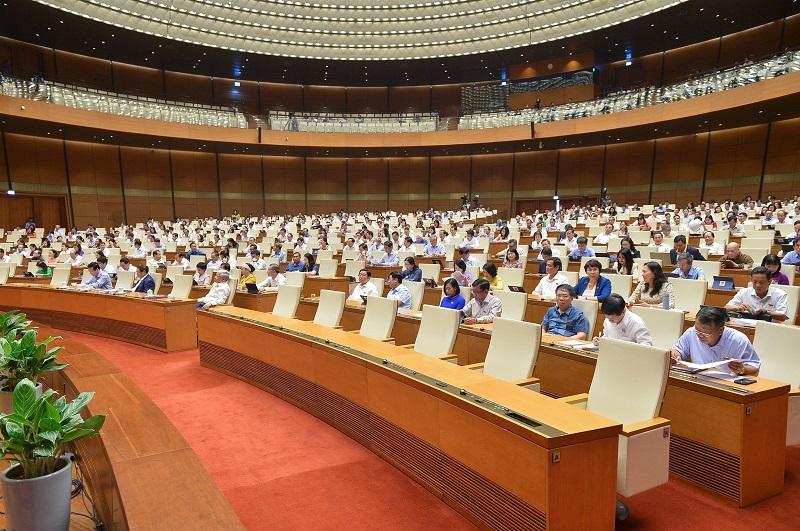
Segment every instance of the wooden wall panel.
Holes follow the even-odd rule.
[[[454,84],[450,85],[435,85],[432,87],[431,102],[431,111],[439,113],[439,116],[444,117],[458,116],[461,111],[461,98],[460,85]]]
[[[785,26],[782,44],[781,43],[782,48],[793,48],[800,45],[800,15],[795,15],[787,18],[785,21]]]
[[[781,20],[770,23],[723,37],[719,65],[724,66],[742,62],[744,58],[755,58],[769,54],[775,54],[780,48],[781,34],[783,24]]]
[[[214,78],[213,82],[214,86],[214,104],[224,107],[233,107],[240,111],[255,114],[259,114],[258,95],[258,84],[254,81],[242,81],[223,78]],[[237,81],[241,84],[238,88],[233,84]]]
[[[308,191],[308,211],[314,213],[326,213],[346,208],[346,162],[344,157],[308,157],[306,163],[306,172]]]
[[[114,63],[114,82],[117,91],[123,93],[145,97],[160,98],[164,98],[165,94],[165,90],[162,71],[154,68],[149,68],[119,63]]]
[[[176,72],[165,72],[166,99],[176,101],[183,101],[204,104],[212,104],[212,86],[211,79],[207,76],[194,75]]]
[[[400,213],[411,212],[420,209],[425,211],[428,207],[428,159],[424,157],[398,157],[390,157],[389,164],[389,188],[390,208]]]
[[[306,85],[304,88],[304,98],[305,106],[303,110],[307,113],[345,113],[347,105],[346,98],[347,97],[345,87],[337,86],[322,86]]]
[[[387,192],[388,188],[387,177],[388,166],[386,158],[371,157],[373,158],[349,158],[348,163],[348,176],[349,210],[356,212],[383,210],[387,209]]]
[[[585,148],[567,149],[561,149],[558,179],[558,195],[566,197],[573,197],[585,195],[594,196],[599,196],[602,179],[604,155],[604,146],[594,146]]]
[[[260,82],[261,100],[261,113],[266,115],[269,110],[278,110],[295,111],[302,110],[303,106],[303,88],[299,85],[294,85],[278,83],[270,83]]]
[[[764,181],[763,195],[774,194],[779,197],[792,197],[800,192],[800,119],[794,119],[772,124]]]
[[[67,141],[67,152],[75,222],[78,227],[84,227],[88,224],[117,225],[123,223],[123,207],[117,148],[113,145]]]
[[[606,171],[605,184],[614,201],[618,203],[646,203],[649,195],[649,185],[652,167],[653,145],[652,140],[620,144],[612,144],[608,146],[606,160]]]
[[[413,86],[409,87],[389,87],[390,109],[390,113],[429,112],[431,109],[431,88],[428,86]]]
[[[516,166],[515,189],[514,195],[515,199],[539,197],[552,197],[555,191],[558,152],[554,150],[547,151],[522,151],[517,153]]]
[[[729,198],[740,199],[749,194],[756,196],[761,178],[767,126],[764,125],[712,132],[708,160],[705,190],[703,199],[707,200],[714,199],[721,202]]]
[[[711,40],[667,51],[664,55],[664,68],[663,80],[664,84],[685,79],[694,72],[710,70],[716,67],[719,40]]]
[[[701,194],[704,172],[707,141],[707,134],[700,134],[669,138],[658,138],[657,143],[653,180],[652,203],[659,203],[665,201],[673,202],[677,204],[685,204],[689,201],[697,201]]]
[[[170,182],[169,154],[167,150],[161,150],[145,148],[123,147],[121,151],[126,208],[129,222],[138,222],[152,217],[160,220],[173,219],[172,194]]]
[[[227,215],[236,209],[243,215],[250,213],[259,215],[263,213],[264,207],[262,199],[261,156],[257,155],[220,154],[219,159],[223,214]]]
[[[197,216],[219,216],[218,191],[215,153],[205,152],[194,152],[172,151],[172,167],[175,195],[176,215],[182,218],[193,218]]]
[[[7,133],[5,137],[8,154],[8,160],[14,187],[21,191],[55,193],[67,193],[67,183],[62,144],[61,140],[44,137],[34,137]]]
[[[264,165],[266,196],[266,205],[268,213],[276,212],[280,214],[289,213],[294,214],[305,211],[305,180],[304,161],[303,157],[277,156],[264,156]]]
[[[514,154],[505,153],[503,154],[495,154],[475,155],[472,160],[473,182],[471,200],[476,195],[480,195],[480,204],[488,208],[504,210],[510,209],[512,178],[514,163]]]
[[[105,90],[113,90],[112,71],[112,66],[110,61],[61,51],[56,51],[55,55],[58,71],[58,76],[57,80],[61,82],[92,87]]]
[[[456,210],[460,208],[461,202],[460,198],[462,194],[469,193],[471,157],[467,155],[457,156],[436,156],[431,159],[431,207],[438,210]]]
[[[347,109],[350,114],[364,113],[388,113],[388,89],[385,87],[347,87]]]

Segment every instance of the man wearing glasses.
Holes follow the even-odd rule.
[[[494,296],[489,293],[490,288],[489,283],[486,279],[477,279],[472,284],[472,298],[462,311],[464,317],[463,324],[492,323],[495,316],[500,317],[502,312],[502,303],[499,298]]]
[[[588,319],[582,311],[571,304],[576,296],[574,289],[568,284],[562,284],[556,288],[556,305],[548,309],[541,323],[544,333],[554,334],[569,337],[580,340],[584,340],[588,339],[588,333],[590,326]]]
[[[756,375],[760,367],[760,360],[747,336],[741,332],[724,326],[728,314],[723,308],[706,306],[700,309],[696,318],[695,326],[685,331],[671,351],[672,360],[673,364],[683,361],[690,361],[694,363],[703,364],[721,361],[729,358],[728,368],[734,373],[740,375]]]

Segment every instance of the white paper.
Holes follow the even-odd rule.
[[[584,343],[586,344],[575,345],[574,348],[579,349],[596,351],[599,350],[599,346],[595,345],[592,343]]]
[[[560,341],[559,344],[562,345],[574,347],[578,347],[579,346],[584,345],[584,342],[579,340],[569,340],[565,341]]]
[[[731,320],[731,324],[740,326],[751,327],[755,327],[758,320],[753,319],[739,318]]]
[[[703,364],[694,363],[686,361],[682,361],[678,362],[675,366],[684,368],[693,369],[698,369],[703,370],[718,367],[723,365],[727,366],[728,363],[732,361],[739,361],[732,359],[728,359],[720,361]]]
[[[743,376],[717,371],[707,371],[697,375],[705,378],[716,379],[728,381],[735,381]]]

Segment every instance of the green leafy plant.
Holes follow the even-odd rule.
[[[13,337],[16,337],[30,327],[31,321],[26,319],[26,314],[14,310],[6,313],[0,313],[0,337],[5,337],[13,333]]]
[[[62,369],[68,365],[58,363],[55,354],[60,351],[63,347],[48,348],[49,344],[60,337],[50,337],[37,345],[37,331],[29,328],[18,340],[14,331],[8,333],[5,337],[0,337],[0,390],[9,391],[13,390],[20,381],[27,378],[36,384],[39,376],[44,372]]]
[[[46,391],[37,400],[34,382],[24,378],[15,388],[13,395],[14,413],[0,416],[0,458],[7,459],[13,464],[20,464],[21,473],[14,475],[13,479],[29,479],[48,475],[56,470],[59,458],[67,451],[71,450],[75,441],[96,436],[106,420],[104,415],[95,415],[84,421],[79,413],[93,398],[94,393],[88,392],[81,393],[69,404],[63,396],[55,400],[55,392],[50,389]]]

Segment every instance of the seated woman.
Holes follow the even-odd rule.
[[[638,264],[634,262],[634,258],[632,252],[628,249],[622,249],[618,252],[615,267],[617,274],[626,275],[632,275],[635,279],[639,277]]]
[[[454,263],[454,272],[452,277],[462,286],[471,286],[473,281],[472,277],[466,270],[467,266],[465,260],[458,258]]]
[[[52,270],[45,262],[40,260],[37,264],[38,269],[35,274],[36,276],[52,277]]]
[[[460,287],[457,281],[453,278],[448,278],[444,283],[443,289],[444,295],[440,303],[440,307],[448,308],[458,310],[463,309],[466,303],[464,298],[460,293]]]
[[[534,231],[533,236],[533,241],[529,245],[529,251],[540,251],[542,248],[541,242],[542,240],[542,234],[538,231]]]
[[[503,263],[501,267],[524,269],[525,263],[520,260],[519,253],[516,249],[509,249],[506,253],[506,258]]]
[[[48,265],[53,265],[58,263],[59,262],[58,258],[59,254],[60,254],[58,250],[54,249],[51,248],[48,252],[48,257],[46,263]]]
[[[787,276],[781,272],[781,262],[779,257],[774,254],[767,254],[762,260],[761,265],[767,268],[771,273],[771,284],[791,285]]]
[[[314,256],[310,253],[306,253],[303,258],[303,263],[304,265],[301,271],[305,272],[307,276],[317,276],[319,266],[315,262]]]
[[[404,268],[401,274],[402,280],[407,280],[419,282],[422,281],[422,272],[418,265],[416,265],[414,257],[409,256],[404,259]]]
[[[198,286],[209,286],[211,282],[211,278],[207,271],[207,264],[204,262],[199,262],[196,266],[196,272],[193,276],[194,283]]]
[[[599,302],[603,302],[607,296],[611,294],[611,281],[599,274],[602,268],[601,264],[597,259],[592,259],[585,262],[584,269],[587,275],[580,279],[575,287],[575,291],[579,299],[590,300],[595,300]]]
[[[626,221],[620,221],[619,225],[619,229],[617,232],[618,236],[621,238],[629,237],[629,234],[628,225]]]
[[[245,287],[246,284],[251,283],[258,283],[253,273],[256,268],[250,263],[244,263],[241,267],[241,271],[242,273],[238,285],[241,288]]]
[[[668,309],[674,309],[675,305],[674,289],[672,284],[668,282],[663,272],[661,265],[658,262],[652,261],[645,264],[642,269],[642,280],[638,284],[632,295],[627,299],[627,305],[631,306],[635,304],[658,308],[662,307],[663,296],[667,295],[669,300]]]
[[[637,218],[636,224],[639,229],[642,230],[651,230],[651,226],[647,221],[645,215],[642,213],[640,213]]]
[[[484,278],[489,282],[490,291],[502,291],[504,286],[501,277],[499,277],[496,266],[492,262],[488,262],[484,264],[482,269]]]

